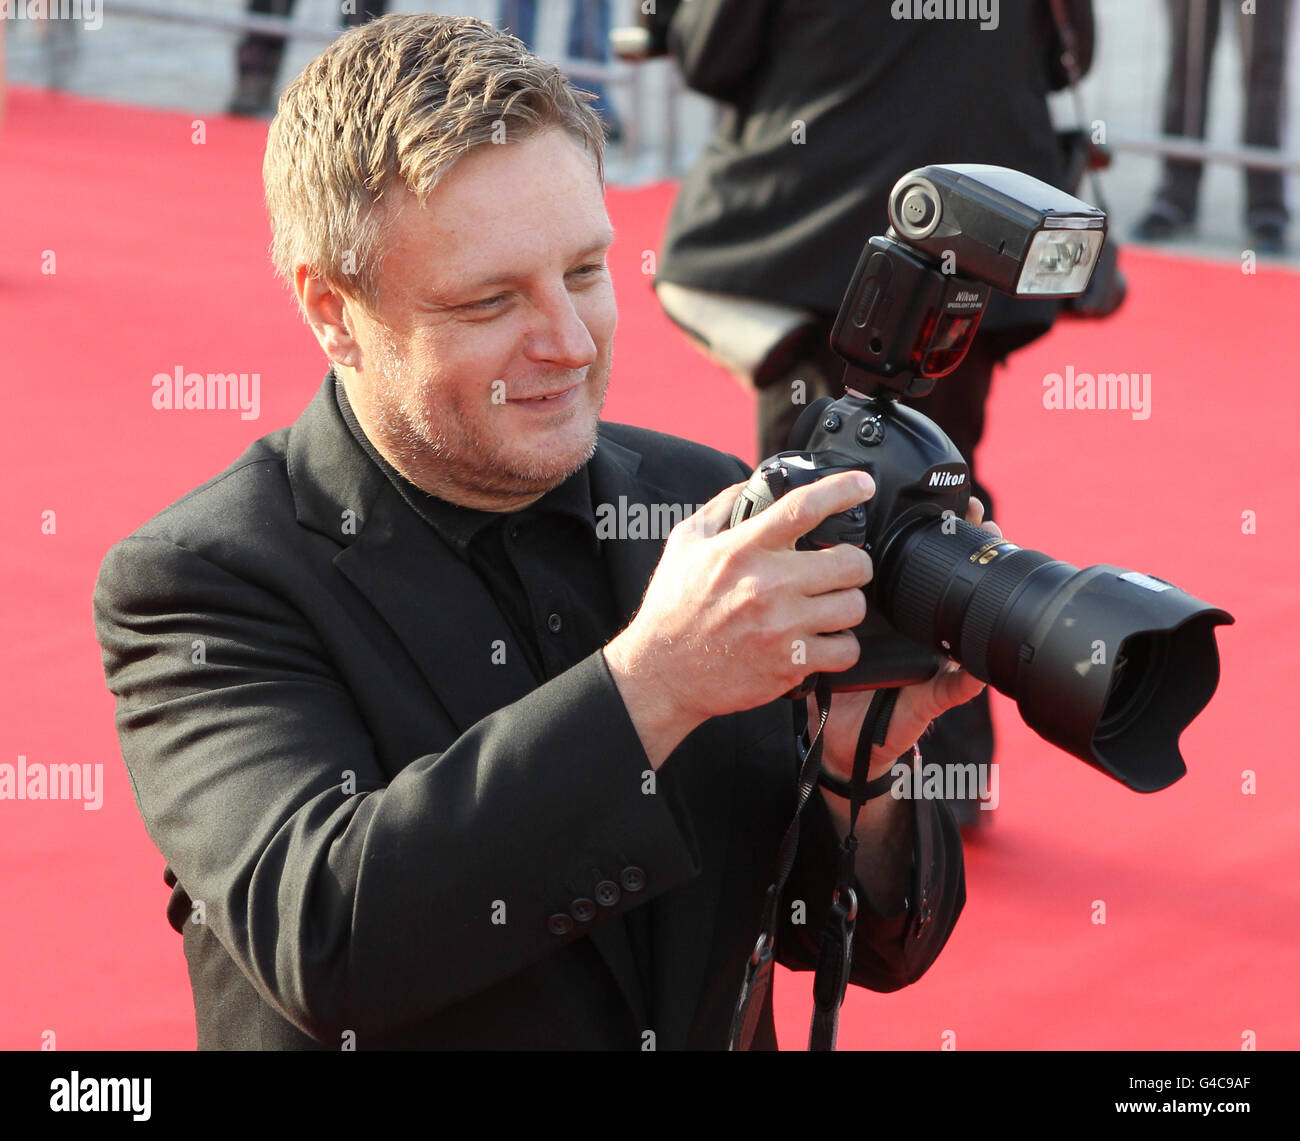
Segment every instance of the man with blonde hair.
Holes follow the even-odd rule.
[[[732,530],[725,527],[745,465],[710,449],[646,430],[600,422],[617,314],[605,257],[614,236],[604,207],[601,122],[558,71],[488,24],[460,17],[390,15],[340,37],[284,91],[268,140],[264,171],[276,262],[330,364],[322,386],[297,423],[255,442],[237,462],[112,549],[96,586],[96,621],[126,761],[143,821],[167,862],[170,923],[185,936],[201,1048],[722,1048],[782,836],[796,805],[796,707],[781,696],[810,671],[844,669],[854,661],[871,559],[859,548],[795,551],[799,535],[872,494],[865,474],[828,478]],[[854,983],[888,991],[915,981],[942,948],[965,898],[960,843],[950,815],[936,803],[880,797],[862,810]],[[780,962],[810,970],[828,908],[847,807],[828,790],[812,799],[781,908]],[[958,670],[904,690],[870,775],[884,774],[938,712],[977,693],[980,684]],[[596,534],[599,506],[706,503],[662,540]],[[865,703],[845,694],[827,725],[825,767],[847,776]],[[764,998],[752,1045],[775,1047],[770,996]]]

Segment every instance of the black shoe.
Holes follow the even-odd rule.
[[[1156,243],[1168,241],[1184,236],[1191,231],[1193,225],[1190,221],[1162,203],[1157,203],[1136,225],[1131,233],[1135,241]]]
[[[237,89],[228,106],[228,113],[232,115],[253,117],[268,114],[272,110],[274,82],[274,76],[257,73],[246,73],[240,75]]]
[[[1285,227],[1281,223],[1269,222],[1259,224],[1251,227],[1252,246],[1257,253],[1268,255],[1282,255],[1286,253]]]

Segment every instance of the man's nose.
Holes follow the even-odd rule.
[[[566,287],[549,293],[537,307],[537,319],[525,342],[525,352],[530,359],[548,362],[567,369],[579,369],[591,365],[598,357],[598,350],[591,335],[576,309],[573,296]]]

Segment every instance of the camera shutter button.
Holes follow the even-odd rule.
[[[879,444],[884,439],[884,427],[879,417],[872,416],[866,418],[860,422],[855,435],[859,443],[868,446]]]

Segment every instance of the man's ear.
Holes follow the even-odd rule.
[[[355,317],[357,302],[317,275],[308,266],[299,265],[295,273],[295,291],[305,316],[327,357],[336,364],[353,368],[360,366],[361,356],[360,347],[355,337]]]

